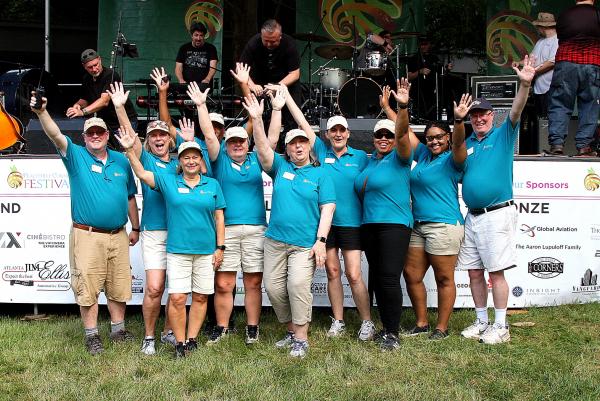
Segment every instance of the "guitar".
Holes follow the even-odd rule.
[[[0,101],[0,151],[14,145],[18,141],[24,142],[26,140],[21,136],[24,132],[24,126],[20,120],[7,112],[2,103]]]

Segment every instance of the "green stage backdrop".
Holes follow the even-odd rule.
[[[487,24],[486,43],[488,62],[488,75],[502,75],[512,73],[511,65],[513,61],[518,61],[531,52],[536,42],[539,38],[535,27],[532,23],[537,17],[538,12],[552,12],[557,19],[561,11],[575,4],[575,0],[487,0],[487,7],[488,19]]]
[[[207,41],[216,46],[218,55],[221,55],[223,16],[223,0],[192,1],[188,0],[148,0],[144,1],[126,0],[101,0],[99,4],[98,41],[100,54],[103,58],[103,64],[108,66],[113,42],[118,31],[119,15],[121,14],[121,30],[129,42],[137,44],[140,57],[134,59],[126,57],[123,61],[123,71],[120,70],[122,64],[118,63],[119,71],[124,78],[124,82],[131,82],[141,78],[148,78],[152,68],[156,66],[164,66],[175,82],[174,74],[175,60],[179,47],[190,40],[188,29],[192,22],[199,21],[205,24],[208,28]],[[216,78],[221,75],[217,72]]]
[[[296,32],[306,33],[310,31],[329,38],[330,42],[324,44],[336,44],[354,46],[353,24],[356,24],[357,38],[357,47],[363,47],[368,32],[378,32],[385,29],[391,32],[406,31],[414,31],[423,32],[423,5],[425,0],[368,0],[360,1],[338,0],[297,0]],[[413,53],[416,49],[416,38],[399,40],[395,38],[394,43],[402,45],[401,52]],[[312,55],[313,61],[313,71],[328,61],[316,55],[315,48],[323,43],[313,43]],[[307,49],[302,58],[302,80],[308,82],[308,65],[309,55]],[[352,67],[350,61],[336,61],[330,63],[328,67],[348,68]],[[298,49],[301,54],[305,50],[306,42],[298,41]],[[414,13],[414,24],[410,10]]]

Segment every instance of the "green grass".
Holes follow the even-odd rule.
[[[214,347],[202,347],[185,360],[173,360],[171,348],[160,347],[157,355],[148,358],[139,352],[139,342],[114,345],[105,340],[105,353],[93,358],[84,351],[81,323],[76,315],[54,316],[48,321],[22,322],[16,316],[0,317],[0,399],[13,400],[520,400],[600,400],[600,303],[531,309],[527,313],[511,316],[509,322],[532,321],[536,326],[527,328],[511,327],[511,343],[489,347],[456,335],[462,327],[471,324],[473,311],[458,311],[453,314],[450,328],[452,335],[446,340],[433,343],[422,337],[403,339],[400,351],[382,354],[373,343],[361,343],[354,336],[360,322],[354,309],[346,312],[347,332],[343,338],[331,340],[324,336],[330,322],[325,309],[315,309],[308,356],[303,360],[293,360],[283,351],[276,350],[272,344],[284,333],[271,311],[264,312],[261,330],[261,342],[252,348],[245,347],[241,334],[231,336]],[[141,339],[143,328],[140,312],[128,316],[128,328]],[[108,333],[107,316],[101,316],[101,336],[106,340]],[[413,313],[407,310],[402,319],[404,327],[413,322]],[[238,313],[237,327],[243,327],[243,313]]]

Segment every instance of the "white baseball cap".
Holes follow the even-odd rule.
[[[168,133],[169,133],[169,129],[167,124],[163,121],[159,120],[155,120],[150,122],[147,126],[146,133],[148,135],[152,133],[154,131],[162,131]]]
[[[224,140],[227,141],[232,138],[235,138],[248,139],[248,134],[245,128],[244,128],[240,126],[235,126],[227,129],[225,133]]]
[[[332,128],[336,125],[341,125],[345,128],[348,129],[348,123],[345,117],[341,116],[333,116],[328,119],[327,124],[327,130],[331,129]]]
[[[395,133],[395,122],[391,120],[387,119],[383,119],[385,120],[379,120],[376,124],[374,128],[373,132],[376,132],[382,129],[385,129],[391,132],[391,133]]]
[[[218,113],[209,113],[209,117],[212,122],[216,122],[224,126],[225,125],[224,116]]]
[[[286,145],[291,142],[294,138],[299,137],[303,137],[309,139],[308,135],[303,130],[299,129],[292,129],[286,133],[284,144]]]
[[[178,156],[179,156],[186,150],[191,149],[195,149],[199,151],[202,156],[202,151],[200,145],[195,141],[184,141],[186,142],[181,143],[178,149]]]

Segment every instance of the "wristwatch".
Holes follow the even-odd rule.
[[[327,239],[326,237],[319,237],[318,240],[319,241],[323,243],[326,243]]]
[[[217,244],[216,249],[224,251],[226,248],[226,246],[224,245],[218,245]]]

